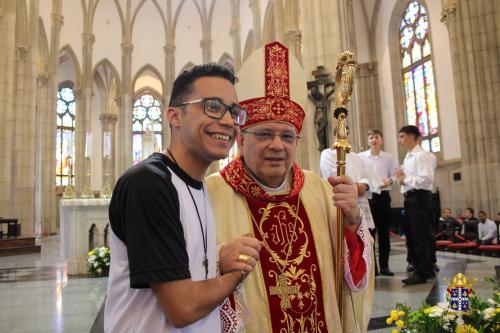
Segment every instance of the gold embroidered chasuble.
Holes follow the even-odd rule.
[[[335,237],[336,209],[331,201],[331,186],[314,173],[303,171],[303,185],[300,190],[300,199],[269,202],[253,203],[240,193],[235,193],[232,187],[217,173],[206,179],[208,189],[217,227],[217,240],[219,244],[229,241],[237,236],[249,233],[262,240],[262,233],[267,236],[266,251],[261,251],[261,260],[255,272],[247,277],[242,291],[250,314],[249,320],[245,327],[245,332],[341,332],[341,328],[334,286],[333,241]],[[346,283],[344,290],[344,314],[347,323],[344,332],[365,332],[371,306],[366,307],[366,300],[370,299],[366,292],[351,294]],[[266,225],[266,220],[278,222],[273,225]],[[290,223],[278,223],[286,218]]]

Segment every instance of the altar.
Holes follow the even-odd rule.
[[[88,251],[94,247],[107,245],[107,228],[109,224],[108,210],[110,199],[106,199],[61,199],[60,204],[60,256],[67,261],[67,275],[85,274],[88,272],[87,255]]]

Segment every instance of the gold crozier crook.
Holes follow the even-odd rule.
[[[352,149],[347,140],[346,120],[348,112],[345,106],[351,99],[352,91],[352,87],[357,66],[354,60],[354,54],[350,51],[345,51],[337,56],[337,62],[335,80],[335,108],[334,115],[337,120],[335,141],[331,149],[336,149],[337,157],[337,176],[345,175],[346,155]],[[336,248],[335,257],[335,281],[337,300],[342,327],[345,327],[343,319],[343,272],[342,265],[343,261],[344,237],[343,212],[338,208],[337,213]]]

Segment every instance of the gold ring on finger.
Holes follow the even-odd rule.
[[[240,254],[238,257],[238,261],[246,263],[248,262],[249,256],[248,256],[244,254]]]

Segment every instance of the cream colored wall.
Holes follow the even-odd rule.
[[[120,18],[116,7],[112,1],[99,1],[95,14],[94,25],[95,26],[94,33],[96,36],[93,49],[93,66],[103,59],[107,59],[114,65],[116,69],[120,71],[121,65],[121,35],[122,37]],[[80,5],[75,2],[73,6]]]

